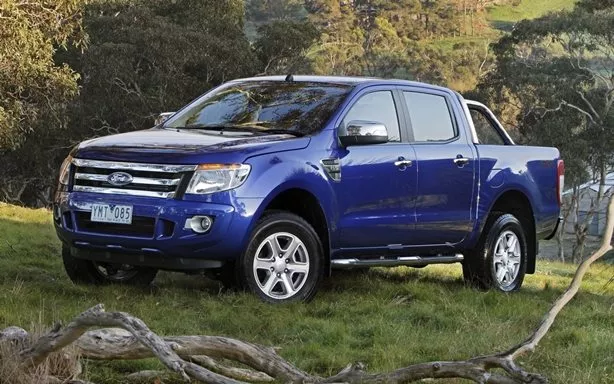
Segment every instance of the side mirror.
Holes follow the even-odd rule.
[[[157,126],[163,123],[176,113],[177,112],[163,112],[158,115],[155,120],[154,125]]]
[[[340,141],[343,146],[380,144],[387,143],[389,138],[387,129],[385,125],[378,122],[358,120],[353,120],[346,124],[345,131],[347,132],[340,132],[339,137]]]

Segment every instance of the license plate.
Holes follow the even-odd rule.
[[[93,222],[100,222],[122,224],[132,224],[132,219],[133,207],[124,205],[102,204],[92,204],[91,216],[90,220]]]

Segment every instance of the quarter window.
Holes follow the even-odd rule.
[[[505,142],[497,129],[491,122],[484,114],[483,112],[477,109],[470,109],[471,117],[476,130],[477,136],[480,144],[485,145],[505,145]]]
[[[448,105],[445,97],[437,95],[414,92],[403,92],[405,101],[408,109],[415,142],[446,141],[456,137],[456,133]]]
[[[348,123],[354,120],[359,120],[375,122],[384,124],[387,129],[390,142],[400,142],[400,137],[399,122],[398,120],[397,111],[391,91],[377,91],[363,95],[351,108],[343,120],[342,129],[344,129]]]

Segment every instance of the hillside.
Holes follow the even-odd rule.
[[[515,6],[510,4],[506,5],[493,6],[488,8],[487,18],[495,28],[503,30],[509,30],[514,23],[523,19],[533,19],[544,15],[550,12],[573,8],[573,5],[578,1],[574,0],[521,0],[519,4]]]

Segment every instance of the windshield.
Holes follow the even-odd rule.
[[[247,131],[279,133],[285,131],[299,135],[308,135],[319,131],[351,90],[352,85],[314,82],[254,81],[228,83],[201,97],[164,124],[164,128],[203,129],[222,130],[226,128],[238,128],[245,127]]]

